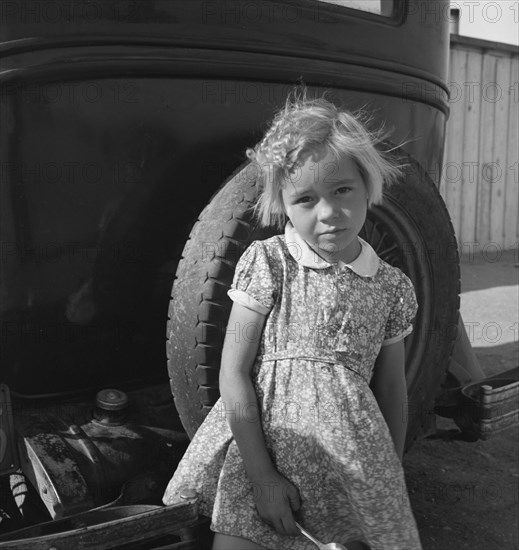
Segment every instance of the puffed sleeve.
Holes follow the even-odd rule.
[[[260,241],[254,241],[245,251],[240,258],[237,264],[231,289],[228,292],[229,297],[234,301],[247,308],[255,311],[261,314],[266,315],[270,312],[275,302],[277,294],[277,279],[272,259],[268,255],[266,246]]]
[[[395,300],[385,327],[385,337],[382,346],[390,345],[403,339],[411,333],[413,329],[412,322],[416,314],[418,307],[414,288],[410,279],[400,271],[400,279],[398,283],[395,295]]]

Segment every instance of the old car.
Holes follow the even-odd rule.
[[[252,240],[269,237],[275,230],[259,229],[249,209],[257,194],[257,181],[243,151],[257,142],[270,118],[296,84],[303,82],[314,96],[327,90],[333,100],[351,110],[362,108],[372,113],[372,122],[391,131],[390,144],[406,166],[401,180],[387,191],[383,205],[371,208],[362,234],[384,260],[401,268],[412,279],[420,305],[413,332],[406,340],[406,371],[409,399],[407,445],[433,431],[436,412],[454,417],[470,438],[487,437],[517,420],[513,380],[485,380],[468,340],[459,311],[460,275],[457,241],[439,190],[448,105],[449,4],[447,0],[292,1],[270,0],[79,0],[21,0],[1,2],[1,116],[0,313],[1,317],[0,548],[201,548],[205,522],[196,513],[196,495],[187,494],[184,506],[161,506],[162,493],[189,440],[218,398],[218,376],[221,347],[231,303],[227,294],[238,258]]]

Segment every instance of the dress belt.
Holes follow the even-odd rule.
[[[295,352],[290,350],[282,350],[259,355],[255,359],[265,362],[292,359],[301,359],[319,362],[329,363],[335,365],[339,364],[360,377],[365,382],[369,385],[369,382],[361,372],[360,366],[360,361],[348,352],[338,351],[321,353],[323,352],[308,354]]]

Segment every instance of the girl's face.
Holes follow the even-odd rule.
[[[304,165],[287,180],[282,191],[282,196],[286,214],[301,237],[321,256],[328,261],[333,262],[340,260],[349,263],[357,257],[361,249],[357,236],[364,224],[366,218],[368,197],[366,186],[354,161],[349,157],[345,156],[337,160],[326,147],[317,154],[309,156]]]

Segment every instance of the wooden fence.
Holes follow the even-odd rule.
[[[519,240],[519,168],[518,164],[519,138],[519,49],[514,46],[465,37],[451,35],[449,90],[451,111],[447,126],[447,134],[440,191],[445,201],[453,222],[461,253],[470,252],[471,247],[507,249],[517,247]]]

